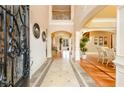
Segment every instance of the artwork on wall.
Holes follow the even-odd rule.
[[[54,5],[52,7],[52,19],[57,20],[70,20],[71,18],[71,6],[70,5],[66,5],[62,6],[64,5],[60,6],[62,5],[58,6]],[[62,8],[62,12],[61,10]]]
[[[38,39],[40,36],[40,25],[39,27],[38,23],[35,23],[33,27],[33,31],[34,37]]]
[[[101,35],[99,38],[99,45],[102,46],[103,46],[103,37]]]
[[[42,33],[42,39],[44,43],[46,40],[46,32],[44,30]]]
[[[94,37],[94,45],[105,46],[107,46],[108,42],[107,41],[107,36],[101,37],[103,36],[98,36],[100,37]]]
[[[95,37],[94,40],[94,45],[98,45],[98,37]]]

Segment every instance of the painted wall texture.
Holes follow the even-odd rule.
[[[30,6],[30,49],[31,53],[30,55],[30,59],[31,63],[30,61],[31,66],[30,75],[32,76],[33,73],[47,60],[46,53],[46,42],[43,42],[42,39],[42,31],[46,31],[44,30],[48,29],[48,11],[49,7],[45,5],[46,6]],[[33,27],[34,23],[38,23],[40,27],[40,32],[41,30],[40,34],[40,38],[38,39],[35,38],[33,34]]]

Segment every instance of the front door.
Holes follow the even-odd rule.
[[[30,70],[29,62],[29,18],[29,6],[20,6],[18,5],[14,6],[10,5],[12,6],[0,6],[0,86],[7,86],[5,87],[12,86],[19,86],[24,80],[28,79]]]

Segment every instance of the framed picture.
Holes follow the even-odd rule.
[[[98,37],[94,37],[94,45],[98,45]]]
[[[44,30],[42,33],[42,39],[44,43],[46,40],[46,32]]]
[[[101,35],[99,38],[99,45],[102,46],[103,46],[103,37]]]

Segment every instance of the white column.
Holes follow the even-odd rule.
[[[117,9],[117,30],[116,45],[116,57],[115,61],[116,67],[116,86],[119,87],[124,87],[124,42],[123,44],[124,36],[124,6],[119,6]]]
[[[80,33],[81,32],[77,31],[75,33],[75,61],[79,61],[80,59]]]
[[[51,52],[52,54],[51,50],[52,52],[52,48],[51,43],[52,45],[51,41],[52,43],[51,38],[51,34],[48,30],[48,34],[47,43],[47,58],[51,58],[52,56]]]

